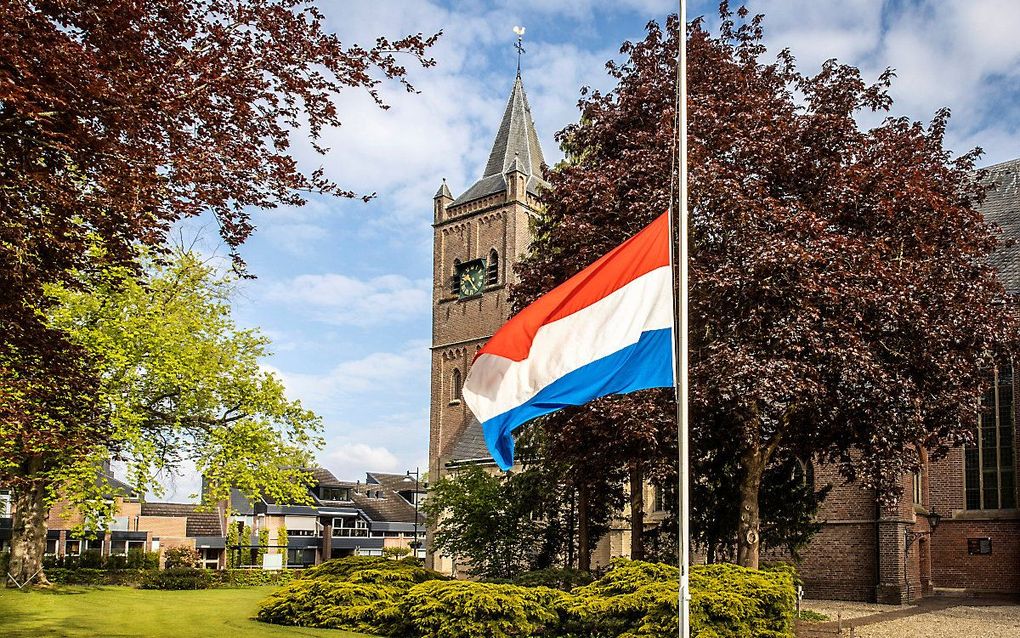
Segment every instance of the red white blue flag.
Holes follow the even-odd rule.
[[[514,443],[512,431],[532,419],[568,406],[584,404],[598,397],[674,385],[672,328],[673,324],[672,269],[670,262],[668,217],[665,213],[648,227],[524,309],[501,327],[477,354],[463,388],[464,399],[482,425],[487,446],[497,464],[506,471],[513,465]]]

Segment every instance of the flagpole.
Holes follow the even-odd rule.
[[[674,310],[673,353],[678,432],[679,558],[680,575],[679,602],[679,638],[690,638],[690,591],[689,587],[690,543],[688,397],[688,253],[687,138],[686,35],[686,0],[679,0],[679,22],[677,66],[677,101],[676,134],[678,139],[675,163],[678,167],[676,207],[671,192],[670,205],[671,259],[677,283],[673,294]]]

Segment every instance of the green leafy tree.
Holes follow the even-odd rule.
[[[304,466],[312,449],[318,445],[319,417],[286,397],[281,381],[259,365],[268,352],[268,340],[256,330],[239,329],[231,318],[230,303],[234,277],[219,275],[195,255],[181,251],[165,261],[147,261],[145,281],[138,281],[127,268],[103,272],[88,291],[54,286],[48,289],[55,302],[49,321],[103,364],[97,400],[108,416],[111,431],[105,446],[95,448],[94,455],[69,463],[56,447],[49,462],[60,468],[59,481],[49,485],[51,494],[56,489],[83,514],[85,529],[101,529],[112,514],[106,482],[97,479],[97,466],[105,458],[117,458],[126,465],[129,480],[142,493],[161,491],[156,476],[192,466],[207,478],[205,502],[226,500],[232,487],[252,497],[260,495],[297,503],[307,497],[308,474],[296,468]],[[23,569],[24,562],[40,561],[44,549],[45,519],[34,519],[35,529],[27,536],[16,525],[12,539],[14,568]],[[46,497],[26,504],[25,513],[47,511]]]
[[[254,564],[254,556],[257,550],[257,546],[253,546],[253,532],[252,527],[246,524],[242,524],[240,528],[240,566],[249,565]]]
[[[237,569],[240,565],[240,551],[239,547],[240,541],[240,534],[238,524],[231,522],[228,527],[226,539],[227,565],[228,569]]]
[[[261,528],[258,533],[258,546],[256,556],[255,564],[261,566],[263,563],[264,556],[268,553],[269,539],[270,534],[268,528]]]
[[[318,151],[322,130],[340,125],[339,94],[364,90],[384,109],[377,88],[386,79],[410,90],[401,56],[427,67],[435,63],[425,56],[435,37],[378,38],[369,47],[343,42],[327,30],[325,17],[312,3],[301,0],[166,0],[158,3],[14,0],[0,3],[0,257],[0,483],[13,488],[16,511],[11,573],[22,582],[38,573],[40,554],[24,549],[37,546],[53,485],[91,482],[87,461],[118,434],[111,406],[98,400],[99,387],[107,371],[94,355],[46,320],[53,301],[44,294],[45,285],[87,286],[83,273],[94,273],[108,266],[135,267],[137,245],[160,247],[176,222],[205,213],[216,217],[221,236],[242,270],[237,250],[252,232],[251,211],[303,204],[307,193],[362,197],[325,177],[322,170],[303,171],[292,155],[292,145],[304,139]]]
[[[436,522],[432,551],[441,551],[466,564],[466,568],[474,577],[509,579],[529,569],[542,546],[545,522],[541,517],[541,483],[526,472],[495,475],[478,466],[472,465],[429,486],[429,496],[423,505],[428,517]]]
[[[276,543],[278,547],[277,551],[282,554],[282,563],[284,568],[286,568],[288,564],[288,560],[289,552],[288,548],[289,544],[289,539],[286,527],[281,525],[277,531],[277,539]]]

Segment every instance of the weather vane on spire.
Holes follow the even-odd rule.
[[[517,74],[520,75],[521,56],[526,52],[523,46],[523,38],[525,31],[525,27],[521,26],[514,26],[513,31],[517,36],[517,42],[514,46],[518,53],[517,70]]]

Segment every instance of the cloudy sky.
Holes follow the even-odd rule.
[[[259,326],[273,339],[275,355],[264,363],[283,378],[290,393],[323,416],[327,443],[318,460],[341,478],[362,478],[366,470],[399,472],[427,465],[428,421],[432,197],[444,176],[456,196],[479,177],[516,73],[513,25],[527,26],[522,75],[547,160],[552,164],[561,156],[552,136],[577,117],[579,87],[611,88],[603,66],[627,39],[641,39],[646,22],[661,19],[678,5],[672,0],[518,0],[511,2],[416,0],[321,0],[331,26],[348,43],[371,44],[377,35],[444,32],[434,51],[437,67],[409,71],[419,94],[408,95],[394,85],[382,90],[391,110],[379,111],[364,93],[347,92],[339,101],[345,124],[325,136],[331,152],[324,159],[299,148],[299,158],[309,169],[322,165],[341,185],[379,196],[369,203],[317,198],[303,208],[255,214],[258,230],[242,251],[256,280],[244,284],[236,304],[237,319],[245,326]],[[896,69],[894,113],[928,121],[935,110],[946,105],[954,111],[947,144],[958,153],[979,145],[986,150],[984,164],[1020,157],[1020,3],[1010,0],[751,0],[750,10],[766,14],[766,38],[771,51],[790,47],[805,72],[831,57],[859,66],[871,80],[887,67]],[[183,230],[198,237],[203,250],[222,253],[213,226],[197,224]],[[712,24],[716,2],[690,2],[689,17],[705,15]],[[191,480],[181,479],[172,498],[182,499],[195,490]]]

